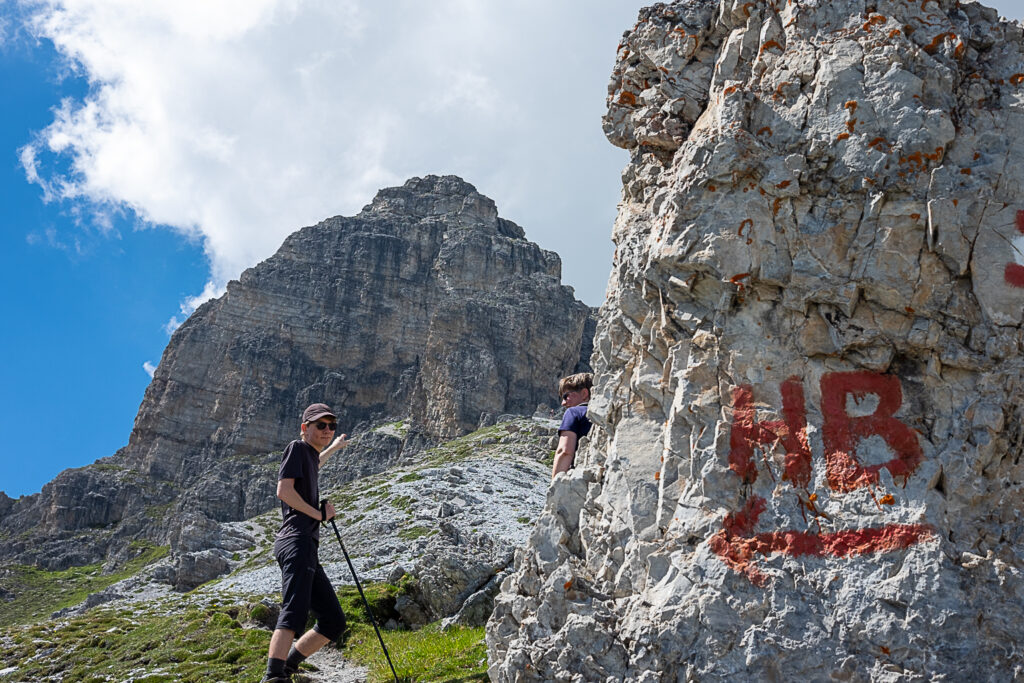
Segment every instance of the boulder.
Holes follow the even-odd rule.
[[[689,0],[645,8],[618,48],[604,125],[610,141],[631,151],[613,235],[617,253],[595,340],[596,383],[589,413],[597,426],[572,472],[555,480],[540,522],[499,594],[487,631],[491,680],[839,680],[1014,679],[1024,668],[1024,651],[1012,644],[1024,614],[1024,457],[1024,338],[1024,110],[1024,30],[976,2],[754,2]]]

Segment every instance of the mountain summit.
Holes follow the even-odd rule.
[[[334,408],[344,431],[352,433],[380,419],[405,420],[408,434],[403,447],[415,447],[468,432],[492,415],[533,413],[538,405],[555,406],[554,385],[558,377],[585,366],[591,350],[593,314],[560,280],[560,257],[526,240],[522,228],[499,216],[494,202],[457,176],[426,176],[381,191],[356,217],[334,217],[291,234],[276,254],[230,282],[224,295],[201,306],[172,336],[141,405],[127,447],[91,466],[63,472],[38,494],[17,500],[0,499],[7,513],[0,525],[0,557],[52,568],[123,559],[133,538],[165,543],[187,513],[217,522],[244,519],[272,506],[274,477],[263,472],[266,456],[296,438],[302,407],[323,400]],[[379,470],[401,457],[400,451],[374,454],[351,477]]]

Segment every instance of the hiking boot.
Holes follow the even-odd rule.
[[[259,683],[294,683],[291,675],[287,673],[277,674],[266,673]]]

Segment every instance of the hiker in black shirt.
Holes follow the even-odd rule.
[[[346,620],[332,586],[318,559],[319,528],[321,520],[326,521],[335,515],[333,505],[327,503],[324,515],[319,508],[318,472],[332,454],[347,446],[346,434],[333,439],[338,420],[326,404],[309,405],[303,413],[300,439],[290,443],[284,451],[278,477],[277,496],[281,501],[283,520],[274,545],[274,552],[282,572],[282,603],[280,615],[270,643],[267,670],[262,683],[288,683],[301,662],[329,642],[338,639],[345,631]],[[317,616],[317,624],[294,643],[295,636],[304,629],[310,610]]]

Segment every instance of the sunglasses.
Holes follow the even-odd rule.
[[[566,393],[562,395],[561,400],[564,401],[568,400],[568,399],[572,392],[566,392]]]
[[[324,430],[335,431],[338,423],[332,422],[319,421],[315,423],[315,427],[319,430]]]

